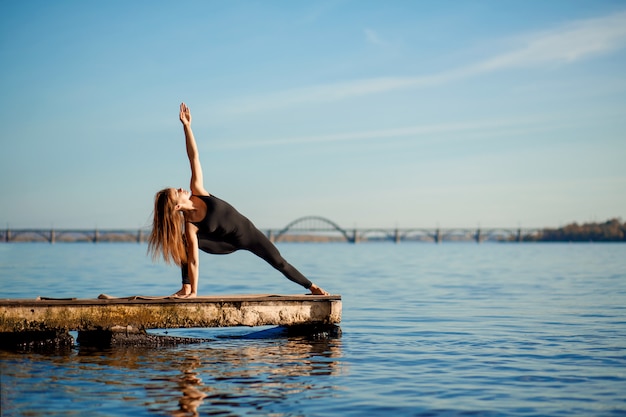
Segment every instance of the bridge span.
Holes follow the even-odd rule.
[[[303,216],[289,223],[281,229],[262,229],[272,242],[299,241],[314,241],[321,242],[342,241],[353,243],[380,241],[389,241],[397,243],[404,241],[427,241],[438,243],[446,241],[474,241],[478,243],[485,241],[515,241],[520,242],[536,236],[542,230],[535,228],[492,228],[488,227],[446,228],[403,228],[399,227],[391,228],[357,228],[345,228],[330,219],[320,216]],[[12,229],[8,227],[0,232],[0,242],[46,242],[50,243],[65,242],[131,242],[144,243],[151,232],[149,228],[130,229]]]
[[[268,237],[275,242],[287,240],[290,235],[307,234],[314,240],[342,240],[352,243],[357,243],[369,241],[391,241],[397,243],[404,241],[431,241],[437,243],[445,241],[474,241],[478,243],[485,241],[514,241],[521,242],[530,237],[536,236],[541,230],[536,228],[503,228],[499,227],[453,228],[402,228],[398,227],[392,228],[343,228],[332,220],[319,216],[305,216],[292,221],[281,230],[268,230]]]

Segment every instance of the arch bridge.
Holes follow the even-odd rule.
[[[320,216],[303,216],[291,222],[275,234],[270,229],[269,234],[270,241],[278,242],[290,232],[302,232],[313,233],[319,236],[339,235],[348,242],[355,243],[357,239],[357,233],[356,229],[351,236],[347,231],[331,220]]]
[[[486,240],[509,241],[523,241],[527,238],[538,234],[541,229],[505,228],[370,228],[357,228],[349,229],[343,228],[330,219],[320,216],[303,216],[289,223],[284,228],[277,230],[268,229],[267,236],[274,242],[290,240],[301,240],[326,242],[339,240],[354,243],[365,241],[392,241],[398,243],[402,241],[429,241],[437,243],[445,241],[475,241],[479,243]],[[150,233],[149,229],[102,230],[92,229],[12,229],[0,230],[0,242],[38,241],[51,243],[62,242],[132,242],[143,243]],[[293,239],[294,235],[307,235],[301,239]]]
[[[363,228],[345,229],[330,219],[319,216],[306,216],[294,220],[278,231],[269,230],[268,235],[271,241],[277,242],[284,238],[290,233],[313,233],[317,235],[333,235],[342,237],[346,242],[355,243],[363,241],[393,241],[397,243],[408,240],[431,241],[438,243],[445,241],[465,241],[472,240],[478,243],[489,240],[506,241],[522,241],[526,238],[537,234],[541,229],[505,228],[397,228]]]

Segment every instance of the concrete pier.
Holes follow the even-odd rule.
[[[277,325],[298,328],[324,329],[337,325],[341,320],[342,305],[340,295],[321,296],[311,295],[222,295],[216,296],[204,296],[192,299],[137,297],[106,299],[26,299],[0,300],[0,335],[3,347],[17,341],[22,344],[39,336],[54,334],[57,340],[69,331],[79,331],[79,342],[83,333],[83,340],[99,340],[98,344],[106,344],[119,339],[123,334],[131,345],[139,336],[146,335],[146,329]]]

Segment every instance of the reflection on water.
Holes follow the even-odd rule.
[[[314,341],[303,338],[219,340],[215,342],[159,349],[121,348],[105,350],[78,348],[69,355],[16,354],[0,351],[2,362],[2,403],[18,414],[43,415],[53,411],[45,407],[47,393],[54,392],[56,406],[62,406],[65,413],[85,411],[85,403],[100,404],[93,412],[106,414],[106,409],[118,407],[138,410],[139,414],[164,413],[174,416],[196,416],[200,414],[233,415],[233,410],[269,414],[279,403],[281,411],[296,406],[301,399],[330,396],[336,389],[327,377],[341,373],[341,339]],[[12,391],[10,387],[14,381],[20,381],[20,393]],[[36,404],[28,401],[35,394],[38,399]],[[66,401],[59,401],[58,394],[67,396]],[[66,388],[49,390],[51,386]]]
[[[301,339],[278,342],[274,341],[250,344],[246,341],[240,341],[238,346],[212,346],[202,349],[188,351],[180,358],[178,367],[180,374],[171,382],[175,383],[182,394],[179,401],[180,409],[175,415],[186,412],[197,413],[197,407],[205,401],[212,413],[227,413],[237,407],[248,406],[261,411],[276,402],[285,402],[294,397],[302,395],[325,395],[321,392],[333,388],[325,384],[319,384],[320,379],[311,377],[328,376],[337,372],[340,349],[339,341],[314,343]]]

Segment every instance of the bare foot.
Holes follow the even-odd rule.
[[[311,294],[316,295],[330,295],[330,294],[321,288],[314,284],[313,283],[309,289],[311,293]]]
[[[171,296],[185,298],[192,293],[191,290],[191,285],[189,284],[183,284],[182,288],[177,292]]]
[[[184,299],[190,299],[198,297],[196,293],[192,293],[191,294],[187,294],[181,295],[175,294],[171,297],[177,298]]]

